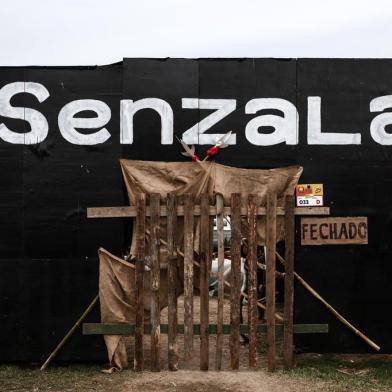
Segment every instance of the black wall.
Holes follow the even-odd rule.
[[[160,117],[148,109],[135,115],[135,136],[133,145],[120,145],[120,99],[161,98],[170,103],[174,113],[174,133],[180,137],[184,131],[206,116],[208,111],[181,109],[181,98],[188,97],[237,99],[237,109],[210,130],[220,133],[230,129],[237,133],[237,143],[217,156],[216,161],[228,165],[250,168],[267,168],[299,164],[305,167],[301,182],[321,182],[325,188],[325,202],[336,216],[369,216],[369,246],[350,246],[296,247],[296,270],[334,306],[382,347],[383,352],[392,352],[388,312],[392,297],[389,286],[392,274],[390,241],[392,214],[389,202],[392,147],[379,145],[370,137],[369,126],[376,114],[369,112],[369,102],[375,97],[392,94],[392,60],[359,60],[311,59],[287,60],[261,59],[207,59],[195,60],[173,59],[124,59],[123,63],[103,67],[61,68],[0,68],[0,88],[14,81],[32,81],[41,83],[50,91],[50,97],[41,104],[29,94],[18,94],[12,101],[13,105],[35,108],[45,115],[49,123],[49,133],[44,142],[32,146],[14,145],[0,141],[0,360],[42,360],[78,317],[97,292],[98,278],[97,248],[102,245],[119,256],[126,247],[130,236],[129,223],[124,220],[86,220],[86,206],[125,205],[127,200],[118,162],[119,158],[177,161],[185,160],[176,141],[171,145],[160,145]],[[299,145],[254,146],[245,139],[245,124],[256,115],[244,114],[244,106],[251,98],[284,98],[296,105],[299,115]],[[112,136],[106,143],[94,146],[74,146],[62,138],[57,125],[57,114],[65,104],[75,99],[98,99],[108,104],[113,112],[107,127]],[[329,335],[308,335],[295,338],[298,350],[312,351],[359,352],[369,350],[365,344],[337,321],[301,287],[296,286],[295,322],[330,324]],[[362,145],[307,145],[307,96],[322,96],[322,127],[325,132],[361,132]],[[102,337],[83,337],[79,330],[58,358],[70,360],[93,360],[106,358]],[[10,129],[29,130],[25,121],[0,118]],[[197,146],[198,153],[203,156],[208,146]],[[89,321],[99,321],[97,311],[89,316]]]

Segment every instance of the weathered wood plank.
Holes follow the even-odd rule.
[[[152,325],[151,334],[151,371],[160,371],[160,314],[159,297],[160,279],[159,250],[160,246],[159,233],[159,227],[160,219],[159,215],[160,211],[159,209],[160,205],[160,194],[156,193],[152,193],[150,196],[150,209],[151,213],[150,220],[150,249],[151,271],[151,327]]]
[[[248,252],[247,256],[248,266],[248,305],[249,345],[249,367],[252,368],[256,367],[256,358],[257,336],[256,327],[258,315],[257,306],[257,250],[256,227],[256,210],[257,206],[256,201],[256,195],[248,195]]]
[[[184,355],[185,359],[190,359],[193,349],[193,284],[194,286],[193,277],[193,254],[194,250],[193,246],[194,238],[194,217],[192,213],[194,204],[193,195],[189,194],[184,194],[184,208],[185,212],[184,219],[184,325],[185,329],[184,338]]]
[[[136,217],[137,211],[135,206],[119,206],[117,207],[91,207],[87,208],[87,218],[117,218]],[[297,207],[295,210],[295,215],[330,215],[330,207]],[[185,207],[180,205],[177,208],[177,216],[184,216],[185,212]],[[209,206],[209,215],[214,217],[217,213],[216,206]],[[257,215],[266,215],[266,207],[257,207]],[[193,212],[193,216],[200,216],[200,205],[195,205]],[[167,216],[167,206],[161,206],[160,211],[160,216]],[[284,208],[278,206],[277,211],[277,215],[284,215],[285,213]],[[224,215],[231,215],[231,207],[224,207]],[[247,216],[248,212],[246,207],[241,207],[241,216]],[[146,216],[148,217],[151,215],[150,208],[146,208]]]
[[[232,212],[231,217],[231,278],[230,304],[231,308],[230,317],[231,330],[230,339],[230,346],[231,368],[234,369],[239,369],[240,334],[240,299],[241,283],[240,279],[241,275],[241,256],[240,252],[241,244],[241,216],[240,212],[241,204],[241,196],[239,193],[231,194],[231,208]]]
[[[136,223],[136,260],[135,267],[136,271],[135,276],[136,298],[135,326],[136,324],[135,337],[134,362],[134,367],[135,371],[142,371],[144,368],[143,341],[144,336],[144,292],[143,288],[144,284],[144,275],[145,243],[145,219],[146,203],[145,194],[139,194],[136,203],[137,212]]]
[[[274,371],[276,366],[276,350],[275,327],[275,278],[276,260],[275,256],[276,244],[276,209],[277,201],[276,194],[267,194],[267,201],[266,232],[266,309],[267,331],[267,361],[268,371]]]
[[[223,343],[223,318],[224,296],[224,233],[223,231],[224,225],[223,206],[224,208],[223,200],[223,196],[219,194],[216,196],[217,218],[216,216],[217,224],[217,235],[218,257],[218,293],[217,316],[217,340],[216,347],[215,370],[221,370],[222,363]]]
[[[209,194],[202,194],[201,199],[200,235],[200,330],[200,370],[208,370],[209,366],[209,337],[208,333],[209,315],[209,294],[208,290],[209,286],[208,284],[209,276],[208,272],[209,268],[208,266],[209,262],[208,258],[209,256],[210,229],[209,208]]]
[[[293,339],[293,316],[294,294],[294,255],[295,227],[294,206],[295,200],[293,195],[287,195],[285,198],[285,258],[286,262],[285,266],[284,289],[284,324],[283,347],[283,352],[284,366],[290,369],[293,365],[294,354]]]
[[[351,245],[349,244],[363,245],[368,244],[368,222],[367,217],[332,217],[326,218],[319,217],[315,218],[301,218],[301,245]]]
[[[83,323],[83,335],[118,335],[131,336],[135,334],[135,325],[110,323]],[[301,334],[324,333],[329,333],[328,324],[294,324],[294,334]],[[268,330],[266,324],[257,324],[257,333],[264,333]],[[217,334],[218,329],[218,325],[214,324],[210,324],[208,330],[210,334]],[[222,333],[227,336],[231,331],[230,324],[223,324],[222,329]],[[239,326],[241,334],[248,334],[248,324],[243,324]],[[200,335],[200,324],[193,324],[193,335]],[[162,334],[167,334],[169,329],[168,324],[161,324],[160,329]],[[185,326],[182,324],[177,324],[177,334],[184,334]],[[144,334],[150,334],[151,330],[151,324],[144,324]],[[276,324],[276,333],[283,333],[283,324]]]
[[[168,323],[169,327],[168,336],[168,369],[173,371],[178,370],[178,350],[176,337],[177,315],[177,298],[176,294],[177,280],[177,251],[176,238],[177,220],[176,211],[177,202],[174,192],[167,195],[167,239],[168,261]]]

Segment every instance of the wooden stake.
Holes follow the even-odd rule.
[[[168,323],[169,327],[168,334],[168,362],[169,370],[173,371],[178,370],[178,351],[176,338],[177,332],[177,298],[176,294],[177,280],[177,274],[176,229],[177,229],[176,200],[175,194],[169,193],[167,199],[167,209],[168,213],[167,220],[167,234],[168,266]]]
[[[223,206],[224,208],[223,198],[219,193],[216,197],[217,217],[217,234],[218,256],[218,294],[217,317],[217,338],[216,353],[215,370],[221,370],[222,361],[223,345],[223,318],[224,296],[224,230],[223,232],[224,225]]]
[[[160,194],[156,193],[152,193],[150,196],[150,209],[151,213],[150,222],[150,249],[151,271],[151,352],[151,371],[160,371],[160,312],[159,299],[160,277],[160,269],[159,254],[160,242],[159,238],[160,208]]]
[[[301,285],[304,287],[317,299],[339,320],[350,329],[363,340],[371,347],[377,351],[379,351],[380,347],[355,327],[346,319],[329,304],[325,299],[304,280],[299,274],[294,271],[294,275]],[[283,257],[276,251],[276,255],[279,261],[285,266],[285,261]]]
[[[146,203],[145,194],[139,194],[136,201],[137,214],[136,219],[136,251],[135,276],[136,298],[135,321],[135,336],[134,367],[135,371],[142,371],[144,368],[143,341],[144,335],[144,275],[145,261],[144,263],[145,255],[145,221]]]
[[[240,307],[241,283],[240,279],[241,275],[241,256],[240,252],[241,244],[241,196],[239,193],[231,194],[231,210],[232,212],[231,219],[231,283],[230,300],[231,304],[230,321],[231,326],[230,343],[231,367],[233,370],[239,369],[240,333]]]
[[[81,316],[67,333],[56,347],[49,356],[40,369],[42,371],[46,369],[47,367],[58,353],[68,340],[73,334],[93,308],[98,301],[99,297],[99,295],[97,295],[85,310]]]
[[[256,357],[257,335],[257,320],[258,316],[257,309],[257,258],[256,219],[256,195],[248,195],[248,252],[247,256],[248,264],[248,314],[249,336],[249,367],[252,368],[256,367]]]
[[[209,212],[209,195],[205,193],[201,195],[200,242],[200,370],[208,370],[209,366],[209,336],[208,332],[209,316],[209,293],[208,291],[209,287],[208,282],[209,278],[208,271],[209,270],[208,266],[209,262],[208,258],[209,254],[209,245],[210,233],[209,235],[210,224],[208,212]]]
[[[293,357],[294,353],[293,340],[293,316],[294,294],[294,243],[295,239],[294,202],[294,195],[286,195],[285,200],[285,256],[286,262],[285,266],[284,287],[284,325],[283,348],[283,353],[284,365],[287,369],[293,367]]]
[[[267,355],[268,371],[274,371],[276,366],[276,358],[275,321],[275,277],[276,261],[275,257],[276,245],[276,211],[277,201],[276,194],[267,194],[267,201],[266,232],[266,305],[267,335]]]
[[[193,277],[193,259],[194,225],[193,207],[194,203],[192,194],[184,194],[184,254],[182,255],[184,258],[184,355],[185,359],[190,359],[193,348],[193,284],[194,286]]]

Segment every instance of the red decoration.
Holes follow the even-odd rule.
[[[217,154],[220,148],[220,146],[216,146],[218,145],[214,146],[209,149],[208,148],[207,155],[209,156],[213,156]]]
[[[196,155],[194,155],[190,158],[192,158],[192,161],[199,161],[200,160],[198,156]]]

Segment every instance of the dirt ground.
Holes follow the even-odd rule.
[[[206,372],[196,371],[183,370],[176,372],[147,373],[142,375],[137,375],[132,380],[122,382],[120,390],[124,391],[182,391],[186,392],[190,391],[197,392],[211,391],[218,392],[230,391],[247,392],[291,392],[321,391],[325,390],[325,383],[321,382],[316,385],[306,380],[295,379],[281,374],[268,374],[264,371],[223,371],[219,372],[213,371]]]
[[[32,370],[9,367],[6,369],[0,366],[0,391],[41,392],[80,392],[84,391],[111,392],[150,392],[155,391],[170,392],[204,392],[208,391],[219,392],[229,391],[248,392],[298,392],[325,391],[325,383],[321,381],[315,382],[278,373],[270,374],[263,370],[255,371],[212,371],[204,372],[197,370],[180,370],[172,373],[166,370],[156,373],[148,371],[137,373],[131,370],[127,370],[109,375],[102,374],[97,366],[88,367],[81,365],[69,367],[54,367],[44,372],[40,372],[37,368]]]

